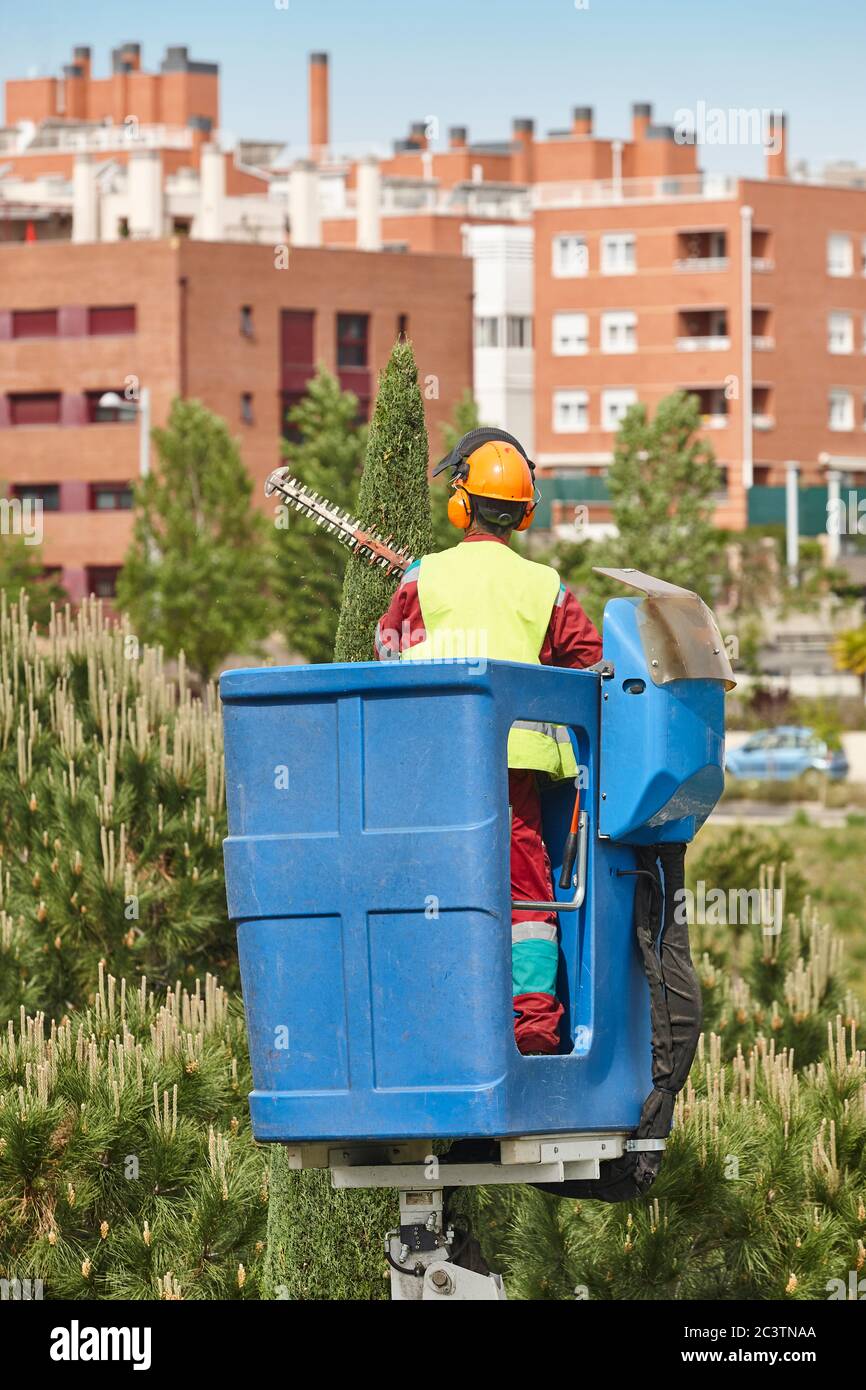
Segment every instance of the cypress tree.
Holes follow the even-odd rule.
[[[397,1225],[397,1194],[382,1190],[333,1192],[327,1172],[289,1172],[282,1147],[275,1147],[272,1159],[264,1294],[272,1298],[309,1299],[385,1299],[390,1294],[382,1242],[387,1230]],[[380,378],[356,512],[362,525],[420,556],[433,547],[427,475],[429,448],[412,344],[403,340],[397,343]],[[396,579],[354,555],[347,565],[334,657],[338,661],[371,661],[375,625],[387,607]]]
[[[419,557],[434,548],[427,477],[429,449],[414,352],[410,341],[397,341],[380,379],[358,500],[358,518],[361,524]],[[334,655],[335,661],[364,661],[372,659],[375,624],[386,610],[396,582],[394,576],[354,555],[347,566]]]

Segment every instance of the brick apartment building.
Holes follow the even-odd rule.
[[[573,200],[568,190],[547,189],[535,213],[535,382],[537,459],[546,467],[590,479],[602,477],[618,422],[630,403],[640,400],[651,410],[674,389],[686,389],[699,397],[704,427],[721,467],[718,522],[736,528],[748,517],[751,487],[782,486],[788,461],[798,462],[804,484],[821,485],[833,460],[858,483],[866,479],[866,198],[852,191],[793,183],[782,177],[759,180],[703,180],[693,177],[661,190],[630,185],[621,199],[587,207]]]
[[[172,239],[87,245],[55,243],[0,247],[0,477],[14,496],[43,498],[44,565],[59,570],[71,599],[92,591],[110,596],[131,535],[130,484],[140,470],[140,442],[136,404],[119,408],[99,403],[111,393],[148,389],[153,424],[164,424],[174,395],[194,397],[227,420],[260,496],[263,479],[277,464],[286,414],[321,361],[358,397],[366,414],[377,376],[400,332],[412,334],[425,393],[432,448],[471,377],[471,265],[461,256],[397,257],[384,253],[291,248],[287,269],[276,268],[273,247]]]
[[[640,400],[652,411],[663,397],[681,388],[699,396],[704,429],[720,464],[717,521],[736,530],[752,519],[783,520],[783,483],[792,463],[809,493],[866,485],[866,190],[861,184],[790,177],[785,117],[770,117],[764,179],[742,179],[701,173],[697,146],[654,120],[651,106],[634,104],[630,140],[599,139],[590,107],[574,107],[571,127],[537,139],[532,120],[516,119],[505,150],[467,144],[465,128],[451,130],[447,152],[431,152],[423,123],[414,123],[392,158],[380,162],[389,195],[383,202],[383,235],[397,235],[415,250],[455,234],[448,204],[469,188],[480,205],[485,189],[495,190],[512,230],[499,256],[500,303],[478,304],[492,274],[488,257],[479,256],[493,228],[463,227],[476,270],[476,382],[495,372],[510,383],[532,376],[534,404],[531,438],[545,486],[544,520],[567,526],[576,502],[589,503],[590,517],[603,526],[609,515],[605,478],[617,426],[628,405]],[[532,290],[521,298],[523,318],[512,311],[524,270],[512,248],[520,226],[528,230],[533,261]],[[323,222],[324,239],[350,240],[358,200],[348,197],[341,218]],[[399,221],[384,215],[400,196],[418,206]],[[504,201],[507,188],[525,193],[525,204]]]
[[[80,50],[62,82],[10,83],[0,153],[11,171],[0,175],[0,240],[146,241],[179,236],[188,255],[208,244],[291,241],[296,252],[382,263],[383,279],[412,276],[419,308],[406,302],[413,338],[431,334],[431,355],[462,364],[449,375],[473,384],[483,418],[518,432],[541,465],[545,497],[540,519],[567,532],[576,502],[588,503],[593,526],[608,522],[606,479],[617,421],[634,399],[652,408],[676,388],[694,392],[720,467],[717,520],[736,529],[753,520],[783,520],[783,484],[793,464],[799,472],[803,532],[822,531],[827,492],[866,483],[866,191],[858,179],[810,179],[800,166],[791,174],[785,119],[774,116],[764,178],[730,178],[701,172],[698,146],[655,120],[649,104],[634,104],[628,139],[599,136],[590,107],[574,107],[569,127],[540,135],[529,117],[517,117],[503,140],[471,141],[467,129],[414,121],[390,151],[339,150],[330,137],[328,55],[312,54],[309,65],[309,143],[303,151],[290,151],[278,141],[239,141],[230,152],[220,143],[217,80],[209,65],[192,63],[185,49],[169,49],[160,74],[143,73],[137,44],[114,53],[112,75],[101,83],[91,75],[89,50]],[[471,372],[465,368],[466,334],[420,265],[447,278],[462,254],[473,278],[474,352]],[[373,276],[335,311],[377,313]],[[447,414],[448,392],[430,407]]]
[[[286,414],[321,361],[357,396],[366,417],[379,372],[399,334],[411,335],[419,361],[432,449],[438,448],[439,429],[472,381],[472,266],[453,246],[450,254],[394,256],[381,247],[330,249],[308,230],[310,177],[304,168],[292,182],[293,234],[289,237],[287,207],[269,195],[281,172],[248,161],[273,159],[282,142],[243,142],[227,153],[209,139],[220,123],[218,66],[192,61],[185,48],[169,48],[157,74],[143,71],[139,44],[127,44],[113,52],[109,77],[93,77],[90,48],[78,47],[61,77],[8,82],[0,150],[0,483],[16,497],[43,499],[45,566],[60,572],[71,599],[93,590],[110,596],[132,529],[130,485],[142,467],[141,421],[164,424],[174,395],[195,397],[228,420],[260,497],[262,481],[277,463]],[[106,397],[122,396],[130,386],[149,407],[105,405]]]

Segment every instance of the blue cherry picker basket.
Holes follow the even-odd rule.
[[[237,930],[255,1088],[250,1099],[255,1136],[270,1141],[492,1137],[635,1128],[652,1081],[649,992],[632,921],[639,847],[688,842],[716,802],[723,785],[723,701],[730,674],[714,622],[676,598],[685,592],[654,581],[639,597],[612,600],[604,613],[604,653],[614,675],[490,661],[373,662],[232,671],[222,675],[229,831],[224,848],[229,911]],[[539,720],[568,726],[584,784],[581,803],[587,815],[586,890],[581,910],[560,913],[559,996],[565,1008],[559,1056],[524,1057],[516,1049],[512,1029],[507,734],[514,720]],[[574,800],[574,785],[554,782],[543,793],[545,830],[556,885]],[[637,588],[646,577],[617,572]]]

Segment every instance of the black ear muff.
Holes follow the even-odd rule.
[[[469,456],[485,442],[499,441],[512,445],[525,458],[534,480],[535,465],[527,456],[523,447],[516,438],[503,430],[490,427],[478,427],[468,432],[459,440],[450,453],[443,458],[434,469],[431,476],[435,477],[449,468],[456,471]]]

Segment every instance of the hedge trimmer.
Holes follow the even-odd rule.
[[[403,574],[414,559],[406,550],[394,548],[391,543],[392,537],[385,540],[373,532],[365,531],[356,519],[301,483],[285,466],[272,471],[265,484],[266,496],[278,495],[291,506],[324,527],[355,554],[391,573]]]

